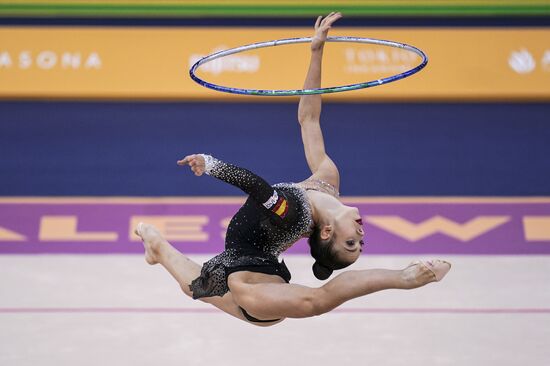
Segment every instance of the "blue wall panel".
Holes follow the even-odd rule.
[[[162,103],[98,102],[0,102],[0,195],[105,195],[142,196],[237,195],[239,191],[209,177],[195,177],[175,164],[177,159],[189,153],[205,152],[255,171],[271,182],[302,180],[308,176],[308,169],[304,159],[296,116],[296,104],[286,103]],[[324,104],[322,120],[327,149],[340,168],[342,177],[342,194],[349,195],[550,195],[550,104],[503,104],[499,103],[459,104],[348,104]]]

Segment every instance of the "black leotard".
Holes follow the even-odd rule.
[[[207,174],[238,187],[250,196],[231,220],[227,230],[224,251],[203,264],[200,276],[191,283],[190,288],[195,299],[203,297],[222,296],[229,291],[226,280],[230,274],[239,271],[249,271],[281,276],[288,283],[292,277],[283,261],[278,262],[278,256],[311,230],[312,224],[311,210],[304,189],[293,183],[283,183],[272,186],[260,177],[245,169],[223,162],[208,155],[201,155],[205,158]]]

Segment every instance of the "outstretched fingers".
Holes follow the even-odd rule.
[[[316,50],[321,48],[327,38],[328,33],[331,27],[336,21],[342,17],[342,14],[338,12],[333,12],[325,17],[318,17],[315,24],[315,34],[312,40],[312,50]]]
[[[339,12],[331,12],[330,14],[320,21],[319,26],[321,29],[326,30],[330,29],[333,23],[337,21],[338,19],[342,18],[342,14]]]
[[[183,166],[189,164],[191,160],[195,159],[196,155],[197,154],[192,154],[187,156],[182,159],[178,160],[177,163],[178,165]]]
[[[203,157],[199,154],[194,154],[186,156],[182,159],[177,161],[177,165],[182,166],[189,165],[189,166],[195,175],[198,176],[202,175],[205,171],[205,162]]]
[[[318,17],[315,24],[314,28],[316,31],[319,27],[323,18],[322,16],[318,16]]]

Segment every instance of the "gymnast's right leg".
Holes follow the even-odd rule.
[[[135,231],[136,235],[140,236],[143,242],[145,249],[145,259],[150,265],[161,264],[172,276],[179,284],[185,294],[192,297],[192,293],[189,288],[192,281],[200,275],[201,270],[201,266],[190,259],[175,248],[167,241],[162,236],[155,227],[151,225],[139,223]],[[232,294],[229,292],[222,297],[217,296],[199,299],[202,301],[213,305],[225,312],[247,322],[237,304],[233,301]]]

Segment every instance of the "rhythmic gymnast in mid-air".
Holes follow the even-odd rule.
[[[190,155],[177,162],[180,166],[188,165],[197,177],[205,173],[243,190],[249,197],[230,222],[227,231],[224,251],[200,266],[169,244],[153,226],[140,223],[134,232],[142,238],[145,248],[145,259],[150,264],[160,263],[177,280],[185,294],[213,305],[229,314],[255,325],[266,326],[277,324],[286,318],[306,318],[326,313],[351,299],[386,289],[413,289],[442,279],[450,269],[450,263],[439,260],[414,262],[402,270],[377,269],[344,271],[317,289],[289,283],[291,276],[284,262],[279,262],[278,256],[300,239],[307,237],[314,260],[313,271],[317,279],[325,280],[336,270],[347,267],[358,259],[362,250],[364,233],[360,214],[357,208],[344,205],[339,199],[339,173],[337,167],[326,153],[320,125],[321,95],[307,95],[300,98],[298,113],[305,153],[312,175],[303,182],[271,185],[250,171],[221,161],[209,155],[199,154]],[[311,59],[303,89],[320,88],[323,49],[329,29],[341,17],[341,13],[331,13],[326,17],[317,19],[311,45]]]

